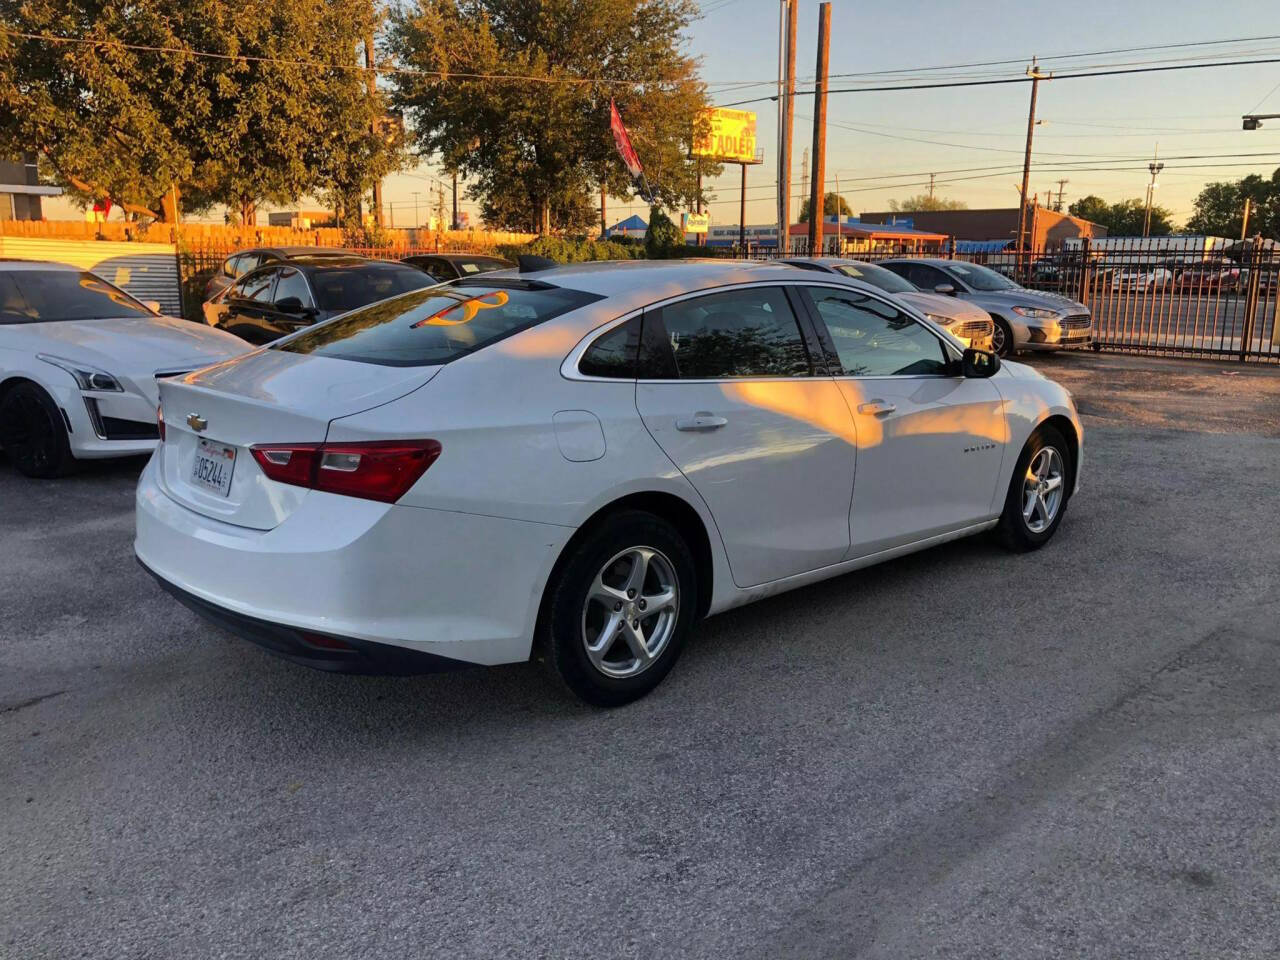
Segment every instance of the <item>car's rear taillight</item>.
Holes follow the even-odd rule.
[[[158,434],[160,442],[164,442],[166,437],[165,424],[161,405],[157,407],[156,413]]]
[[[406,493],[440,455],[442,447],[438,441],[428,439],[330,443],[255,445],[249,449],[265,475],[275,481],[338,494],[393,503]]]

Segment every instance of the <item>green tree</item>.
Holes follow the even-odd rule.
[[[1146,215],[1145,202],[1137,198],[1125,200],[1110,204],[1095,195],[1089,195],[1071,203],[1067,209],[1071,215],[1105,226],[1110,236],[1141,236]],[[1149,234],[1153,236],[1164,236],[1175,232],[1171,211],[1158,205],[1153,205],[1151,209],[1151,220]]]
[[[650,258],[657,259],[669,257],[685,245],[684,235],[678,226],[658,207],[651,208],[644,244],[646,253]]]
[[[1243,209],[1246,197],[1251,203],[1248,234],[1258,233],[1269,239],[1280,239],[1280,167],[1269,178],[1251,174],[1235,182],[1215,182],[1207,184],[1194,201],[1194,212],[1187,225],[1189,232],[1232,238],[1240,237],[1243,224]]]
[[[104,194],[119,203],[158,209],[158,201],[177,186],[187,209],[204,209],[223,202],[245,220],[263,200],[283,202],[327,190],[355,196],[396,164],[398,145],[372,132],[374,118],[386,110],[381,95],[370,95],[357,62],[357,43],[375,26],[374,0],[303,0],[277,5],[207,0],[0,0],[0,22],[23,32],[94,38],[100,44],[60,44],[0,35],[0,149],[37,146],[44,164],[83,200]],[[121,43],[162,49],[130,49]]]
[[[914,195],[900,201],[894,200],[889,200],[889,210],[896,212],[934,211],[958,210],[967,209],[967,204],[962,201],[924,194]]]
[[[688,158],[690,142],[707,97],[694,59],[683,52],[682,33],[698,13],[694,0],[417,0],[391,14],[390,48],[400,66],[413,71],[393,75],[394,101],[413,119],[414,147],[471,179],[470,191],[495,226],[524,227],[534,222],[539,232],[580,226],[576,213],[604,187],[614,196],[630,197],[635,188],[616,154],[609,126],[609,100],[615,98],[658,202],[670,208],[695,201],[698,164],[705,175],[719,174],[720,166]]]
[[[827,192],[824,196],[823,204],[824,212],[824,217],[832,217],[838,215],[842,217],[851,216],[853,212],[842,195],[838,197],[834,192]],[[805,198],[802,202],[798,219],[801,223],[808,222],[810,214],[810,198]]]

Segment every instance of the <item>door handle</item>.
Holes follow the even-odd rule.
[[[858,405],[858,412],[862,414],[875,415],[886,415],[896,411],[896,405],[881,399],[875,399]]]
[[[682,431],[711,431],[727,425],[728,420],[723,417],[714,415],[708,412],[697,412],[692,417],[678,418],[675,423],[676,429]]]

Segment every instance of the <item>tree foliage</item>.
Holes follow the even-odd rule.
[[[828,192],[824,194],[823,207],[823,217],[830,217],[837,216],[844,217],[852,215],[852,210],[843,197],[833,192]],[[797,222],[808,222],[810,214],[810,198],[805,198],[802,202]]]
[[[965,202],[927,194],[919,194],[900,200],[889,200],[889,209],[894,212],[937,211],[959,210],[968,209]]]
[[[42,162],[82,199],[106,195],[118,203],[158,209],[157,200],[178,185],[188,209],[205,209],[218,202],[249,214],[260,201],[288,202],[310,192],[358,193],[395,165],[397,148],[372,132],[373,120],[386,109],[381,96],[371,97],[357,62],[357,44],[375,24],[374,0],[294,0],[282,5],[215,0],[0,0],[0,22],[25,32],[95,39],[95,45],[0,36],[0,150],[39,149]],[[122,44],[163,48],[153,51],[125,48]],[[192,51],[225,55],[225,59],[192,55]]]
[[[1239,239],[1243,225],[1243,208],[1247,197],[1251,202],[1248,235],[1260,234],[1267,239],[1280,239],[1280,167],[1269,177],[1250,175],[1233,182],[1215,182],[1207,184],[1194,201],[1194,212],[1187,225],[1188,231],[1209,235]]]
[[[1067,209],[1071,215],[1105,226],[1110,236],[1142,236],[1145,216],[1145,202],[1137,197],[1110,204],[1095,195],[1089,195],[1071,203]],[[1152,237],[1173,234],[1175,227],[1171,211],[1161,206],[1152,204],[1149,233]]]
[[[644,248],[648,257],[655,259],[665,258],[675,255],[685,247],[684,233],[661,209],[654,207],[650,211],[644,244]]]
[[[490,224],[507,228],[570,229],[583,226],[583,212],[603,185],[613,196],[630,197],[635,189],[616,154],[609,126],[609,100],[615,98],[658,202],[671,207],[695,201],[698,163],[706,176],[720,173],[717,165],[689,159],[688,150],[700,110],[707,105],[706,91],[696,72],[697,62],[682,51],[680,36],[698,11],[692,0],[418,0],[392,13],[389,47],[400,65],[420,72],[394,75],[394,101],[412,117],[416,150],[467,176]],[[533,78],[503,81],[503,75]]]

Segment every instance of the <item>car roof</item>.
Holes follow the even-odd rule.
[[[449,253],[420,253],[406,256],[403,260],[423,259],[428,258],[442,260],[451,263],[485,261],[495,262],[513,265],[511,261],[499,256],[487,254]]]
[[[352,252],[344,248],[296,245],[294,246],[257,246],[235,251],[228,258],[250,253],[270,253],[291,259],[304,256],[327,257],[353,256]]]
[[[502,271],[508,275],[530,280],[536,280],[610,297],[643,292],[652,301],[702,289],[738,283],[778,280],[794,281],[801,279],[792,265],[766,261],[710,259],[683,259],[677,260],[598,261],[570,264],[531,272]]]
[[[926,264],[936,266],[944,266],[953,265],[956,261],[945,258],[931,257],[894,257],[879,262],[881,265],[892,262],[896,263],[909,262]]]
[[[307,256],[291,258],[291,264],[306,267],[311,270],[321,270],[347,268],[363,266],[382,268],[394,268],[410,270],[415,269],[397,260],[382,260],[350,254],[344,256]]]
[[[0,258],[0,270],[7,271],[27,271],[38,270],[42,271],[53,270],[72,272],[78,273],[87,272],[85,268],[78,267],[68,264],[49,261],[40,261]]]

